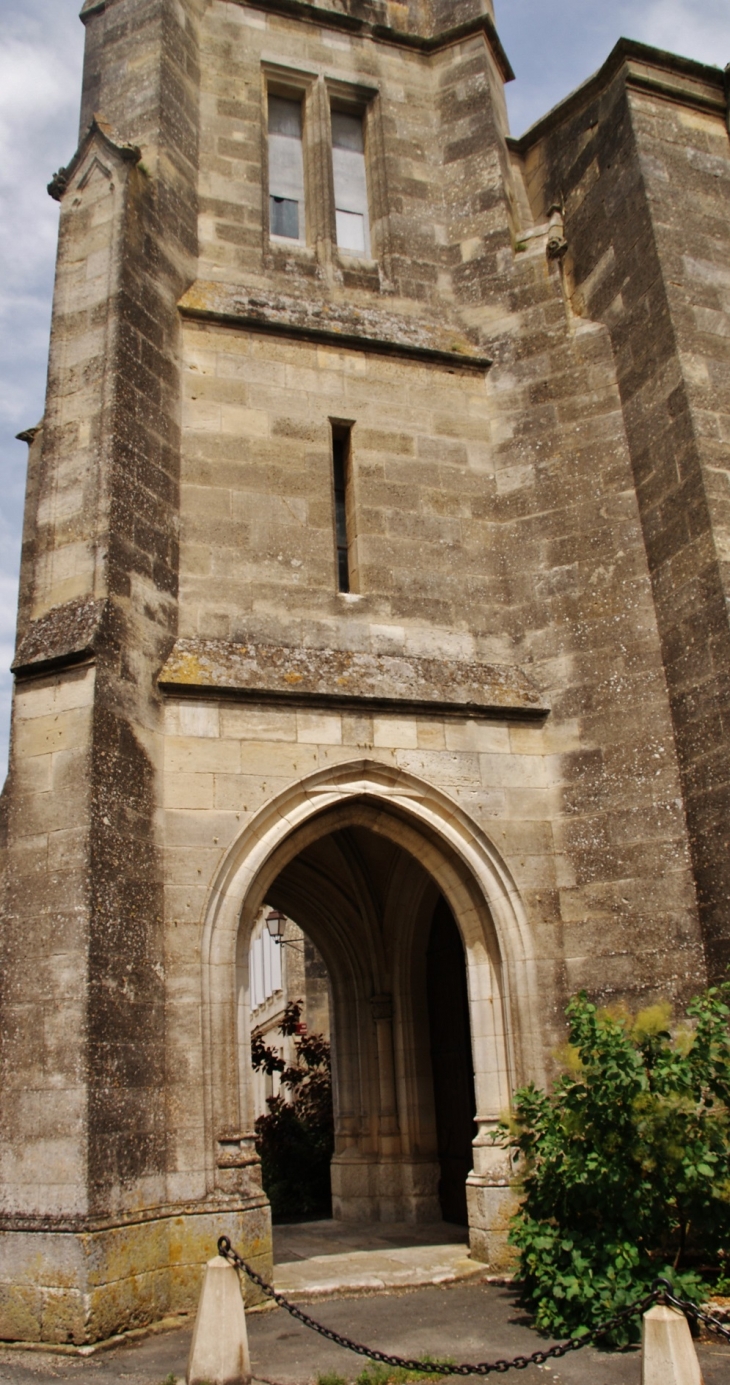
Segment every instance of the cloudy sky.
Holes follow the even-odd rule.
[[[8,670],[12,655],[26,453],[25,445],[15,441],[15,433],[39,421],[42,411],[58,210],[45,191],[51,173],[70,158],[76,145],[83,30],[77,16],[81,0],[0,0],[0,784],[5,772],[11,677]],[[496,0],[498,28],[518,78],[507,88],[513,134],[520,133],[598,67],[621,34],[722,67],[730,60],[730,0],[582,0]]]

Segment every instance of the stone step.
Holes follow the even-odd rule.
[[[316,1298],[359,1293],[383,1293],[395,1290],[475,1280],[485,1277],[487,1266],[469,1259],[468,1246],[464,1244],[419,1245],[400,1248],[379,1248],[316,1256],[275,1266],[274,1283],[277,1290],[286,1296]]]

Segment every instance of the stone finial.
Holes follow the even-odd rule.
[[[47,187],[48,194],[55,200],[60,202],[68,186],[68,170],[63,167],[54,173]]]

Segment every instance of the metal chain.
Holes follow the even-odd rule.
[[[244,1273],[264,1294],[305,1326],[337,1345],[376,1362],[413,1372],[443,1376],[488,1375],[492,1373],[505,1373],[511,1369],[521,1370],[567,1355],[606,1335],[627,1319],[643,1312],[660,1297],[669,1298],[664,1281],[657,1281],[651,1291],[620,1310],[599,1327],[528,1356],[517,1356],[510,1360],[500,1359],[494,1362],[466,1363],[458,1365],[406,1359],[366,1347],[319,1323],[279,1293],[242,1259],[227,1237],[221,1236],[218,1242],[219,1254]],[[684,1305],[681,1301],[672,1299],[677,1306],[699,1313],[694,1305]],[[729,1333],[717,1323],[715,1329],[730,1337]],[[714,1325],[716,1321],[703,1314]]]
[[[660,1292],[665,1302],[704,1324],[712,1331],[726,1340],[730,1342],[730,1329],[718,1319],[703,1310],[698,1306],[690,1302],[677,1298],[672,1292],[670,1281],[662,1279],[657,1281],[657,1285],[661,1286]]]

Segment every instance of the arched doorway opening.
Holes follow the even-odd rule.
[[[287,1223],[331,1218],[331,1160],[334,1149],[334,1130],[331,1064],[329,978],[321,955],[295,921],[265,904],[254,927],[249,948],[249,1005],[251,1020],[252,1099],[256,1150],[260,1158],[263,1188],[269,1199],[273,1223]]]
[[[213,889],[204,941],[204,1010],[208,1081],[208,1112],[214,1156],[220,1128],[251,1130],[248,944],[253,924],[265,900],[298,922],[322,955],[330,978],[336,1078],[336,1148],[331,1170],[334,1216],[349,1221],[432,1221],[440,1219],[439,1188],[442,1179],[432,1065],[427,974],[432,921],[441,899],[448,906],[461,942],[466,969],[477,1130],[467,1188],[471,1252],[489,1259],[491,1230],[502,1220],[510,1173],[491,1139],[515,1081],[543,1077],[534,1025],[537,1014],[535,965],[530,934],[516,887],[493,844],[459,806],[440,791],[391,766],[361,760],[323,771],[287,789],[263,808],[230,851]]]
[[[281,914],[295,919],[322,959],[331,983],[335,1144],[332,1172],[333,1212],[341,1219],[375,1221],[453,1221],[467,1226],[466,1180],[473,1166],[472,1147],[476,1109],[464,949],[453,914],[428,870],[405,848],[361,820],[323,832],[303,845],[270,884],[267,898]],[[319,827],[333,827],[328,813]]]

